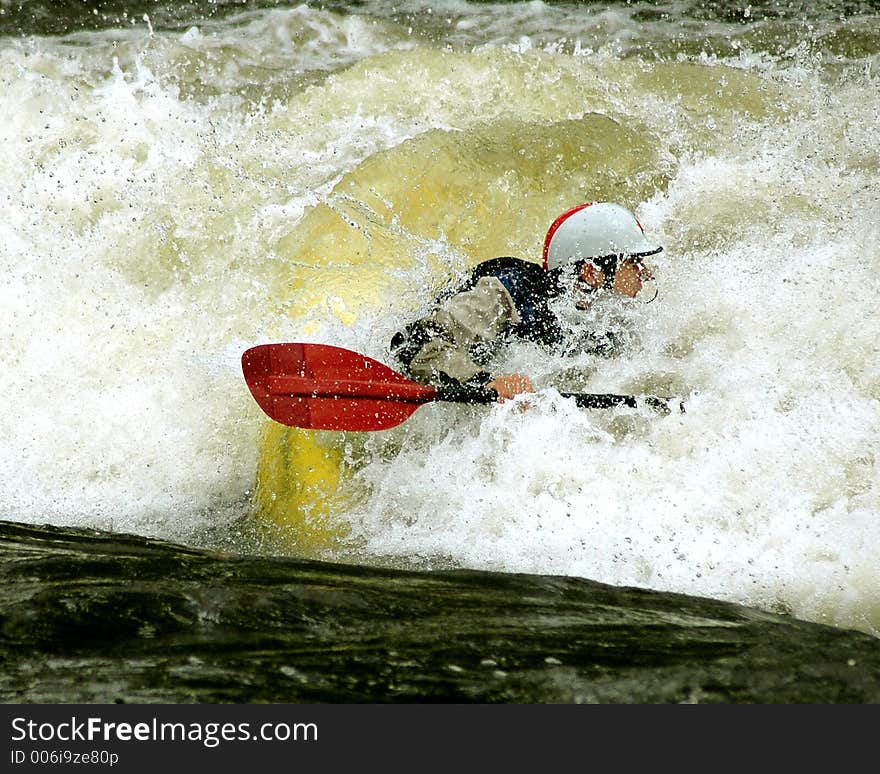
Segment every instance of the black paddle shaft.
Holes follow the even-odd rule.
[[[577,406],[581,408],[608,408],[620,405],[636,408],[640,399],[649,407],[666,414],[670,413],[669,402],[674,399],[670,397],[645,396],[640,398],[631,395],[576,393],[562,393],[562,397],[574,399]],[[448,383],[437,387],[437,400],[473,404],[488,404],[497,401],[498,395],[494,389],[486,387]],[[679,408],[684,414],[684,405],[680,404]]]

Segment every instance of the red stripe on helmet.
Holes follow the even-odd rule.
[[[548,270],[548,255],[550,243],[555,233],[567,219],[576,213],[595,203],[593,202],[587,202],[571,209],[563,213],[552,223],[545,237],[542,255],[543,265],[544,271]]]

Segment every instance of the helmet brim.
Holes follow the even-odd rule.
[[[594,256],[579,258],[576,263],[592,261],[598,263],[614,261],[620,261],[635,258],[645,258],[662,252],[664,248],[661,246],[656,246],[648,249],[631,252],[614,253],[600,256]]]
[[[625,254],[620,257],[627,258],[642,258],[657,254],[663,251],[664,248],[661,246],[657,246],[647,250]]]

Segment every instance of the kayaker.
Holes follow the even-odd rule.
[[[568,293],[576,308],[586,311],[602,292],[610,291],[632,299],[641,291],[644,281],[654,278],[644,259],[661,251],[662,247],[648,239],[636,217],[622,205],[606,202],[588,202],[562,213],[549,227],[543,244],[543,263],[502,256],[477,265],[466,282],[441,296],[432,312],[392,337],[391,351],[411,377],[419,382],[438,385],[451,381],[494,388],[500,402],[533,389],[531,378],[521,373],[491,374],[485,366],[502,342],[512,337],[551,346],[561,344],[564,331],[553,301]],[[591,345],[599,353],[611,346],[603,331],[597,331]]]

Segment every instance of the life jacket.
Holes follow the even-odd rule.
[[[435,301],[435,309],[452,296],[470,290],[484,277],[496,277],[509,293],[520,318],[520,322],[509,329],[505,334],[542,344],[551,345],[561,341],[562,333],[558,319],[549,306],[550,299],[559,294],[557,278],[554,272],[548,273],[540,264],[518,258],[505,256],[487,260],[474,267],[466,280],[441,292]],[[410,324],[401,332],[396,333],[391,341],[391,352],[407,368],[421,348],[437,333],[420,320]]]

